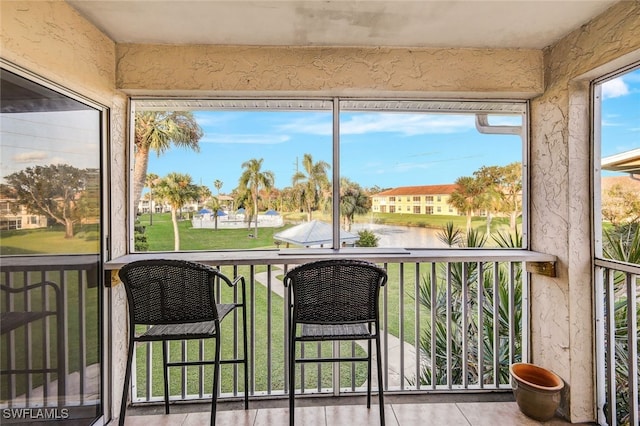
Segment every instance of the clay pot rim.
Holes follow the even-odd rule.
[[[517,381],[530,387],[541,391],[554,392],[562,390],[564,387],[564,381],[556,374],[550,370],[539,366],[535,364],[527,363],[514,363],[509,366],[511,376]],[[519,366],[526,366],[530,367],[539,371],[543,371],[553,379],[558,384],[554,386],[542,386],[528,381],[524,379],[518,375],[514,373],[514,367],[516,368]]]

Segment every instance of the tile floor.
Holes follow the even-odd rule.
[[[393,426],[433,425],[438,426],[502,426],[565,425],[570,423],[558,418],[542,423],[528,418],[520,412],[515,402],[495,402],[421,403],[397,403],[385,404],[386,425]],[[323,426],[344,425],[348,426],[369,425],[379,425],[378,406],[373,404],[369,411],[365,405],[331,405],[321,406],[296,407],[296,425],[307,426]],[[220,426],[267,426],[288,424],[288,408],[279,407],[275,408],[255,408],[245,411],[241,409],[218,411],[216,424]],[[186,412],[167,415],[143,413],[131,408],[126,417],[126,426],[193,426],[208,425],[210,412]]]

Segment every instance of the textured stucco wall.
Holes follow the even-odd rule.
[[[184,93],[192,91],[210,95],[242,92],[287,94],[358,95],[373,95],[402,96],[419,95],[471,97],[528,98],[541,94],[543,90],[542,53],[536,50],[444,49],[277,47],[206,46],[202,45],[191,46],[119,44],[117,48],[117,87],[129,93]]]
[[[109,157],[111,172],[109,186],[114,196],[110,217],[113,225],[111,239],[114,243],[112,255],[124,254],[126,243],[126,203],[122,202],[126,189],[125,141],[127,100],[125,96],[115,90],[115,43],[88,22],[63,1],[32,1],[16,2],[3,0],[0,4],[0,57],[18,67],[40,76],[54,83],[71,90],[109,109],[109,133],[105,142],[111,152]],[[126,298],[123,287],[119,286],[111,291],[113,305],[113,317],[111,322],[105,322],[113,332],[113,376],[115,409],[118,409],[123,373],[126,357]]]
[[[558,256],[558,278],[532,277],[531,288],[532,361],[557,372],[569,385],[561,408],[572,422],[595,421],[594,334],[590,215],[590,159],[592,155],[590,146],[589,79],[614,70],[616,60],[626,55],[629,62],[635,54],[640,60],[640,2],[621,2],[599,17],[545,50],[545,93],[531,103],[531,156],[530,161],[531,189],[531,249]]]

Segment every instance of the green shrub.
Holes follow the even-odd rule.
[[[357,247],[377,247],[379,239],[372,231],[366,230],[362,230],[358,232],[359,237],[360,237],[356,244]]]

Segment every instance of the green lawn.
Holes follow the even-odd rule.
[[[100,251],[99,230],[98,225],[85,225],[76,229],[76,233],[72,239],[64,239],[64,229],[61,227],[56,227],[27,230],[6,230],[0,231],[0,255],[59,254],[70,254],[97,253]]]

